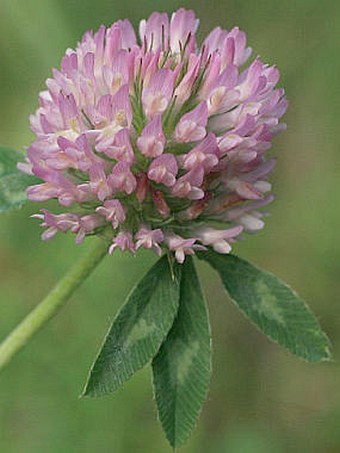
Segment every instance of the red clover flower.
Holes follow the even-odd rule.
[[[114,22],[109,29],[102,25],[95,34],[87,31],[75,50],[69,48],[62,60],[61,70],[53,70],[53,78],[46,80],[47,90],[40,93],[38,110],[31,117],[31,127],[37,138],[28,149],[27,164],[20,167],[42,179],[43,183],[28,187],[27,194],[30,201],[43,201],[55,198],[66,211],[61,214],[53,214],[46,210],[34,216],[42,219],[45,230],[41,238],[48,241],[58,232],[74,232],[78,244],[88,235],[103,234],[113,239],[109,252],[119,249],[134,253],[141,247],[153,250],[158,254],[167,249],[174,251],[178,262],[183,262],[186,255],[210,246],[219,253],[229,253],[232,243],[244,232],[252,232],[263,228],[263,212],[258,210],[272,201],[271,186],[267,179],[276,161],[265,158],[273,136],[286,127],[279,121],[287,107],[284,90],[275,88],[280,74],[276,67],[265,65],[258,57],[247,67],[243,66],[250,58],[251,50],[246,44],[246,35],[236,27],[229,32],[218,27],[213,30],[199,48],[196,41],[198,22],[193,11],[178,9],[169,19],[166,13],[154,13],[147,19],[140,22],[138,40],[129,20]]]

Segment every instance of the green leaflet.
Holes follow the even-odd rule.
[[[92,367],[83,395],[96,397],[104,395],[114,391],[133,375],[136,371],[144,366],[155,356],[174,321],[178,308],[180,281],[180,266],[176,263],[171,270],[166,254],[158,261],[132,291],[113,322],[105,339],[99,354]]]
[[[207,309],[195,268],[191,257],[187,256],[182,270],[179,311],[177,317],[171,330],[158,353],[153,361],[154,388],[159,417],[167,437],[172,447],[176,448],[185,442],[194,426],[206,397],[211,371],[211,344],[210,330]]]
[[[0,147],[0,213],[21,207],[27,200],[25,189],[30,185],[36,184],[40,180],[33,176],[26,175],[17,169],[17,163],[23,161],[24,157],[22,153],[4,147]]]
[[[331,359],[330,348],[330,342],[321,329],[317,320],[309,308],[289,287],[274,276],[257,268],[249,263],[233,255],[222,255],[210,250],[206,252],[198,252],[199,258],[205,260],[219,273],[225,288],[234,302],[255,325],[265,334],[273,340],[286,348],[292,353],[310,362],[316,362]]]

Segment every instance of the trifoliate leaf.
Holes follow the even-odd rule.
[[[154,389],[160,420],[170,444],[175,448],[184,443],[195,425],[206,396],[211,370],[210,330],[207,309],[195,268],[191,257],[187,255],[182,271],[179,311],[173,326],[156,357],[153,361]]]
[[[180,286],[180,265],[174,264],[170,270],[170,267],[166,254],[158,261],[132,291],[128,297],[126,302],[114,320],[91,370],[89,378],[84,391],[84,396],[101,396],[114,391],[133,375],[136,371],[144,366],[155,356],[173,323],[178,309]]]
[[[26,175],[17,169],[17,163],[23,161],[24,157],[22,153],[4,147],[0,147],[0,213],[21,207],[27,200],[25,189],[30,185],[36,184],[39,181],[37,177]]]
[[[316,362],[331,359],[330,343],[314,315],[302,299],[298,297],[296,293],[272,274],[261,270],[242,259],[232,255],[222,255],[210,250],[206,252],[198,252],[199,258],[204,259],[219,273],[225,288],[231,298],[246,316],[267,336],[287,349],[292,353],[310,362]]]

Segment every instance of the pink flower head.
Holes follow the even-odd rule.
[[[87,235],[100,234],[111,239],[110,254],[116,249],[135,251],[142,247],[160,254],[162,249],[172,250],[180,263],[197,249],[211,247],[221,253],[228,253],[241,232],[254,232],[265,226],[262,208],[272,201],[271,186],[268,179],[276,161],[267,156],[273,137],[286,127],[280,120],[287,108],[284,90],[276,87],[280,77],[277,68],[263,63],[258,56],[247,64],[251,54],[244,32],[235,27],[228,31],[217,26],[199,46],[196,35],[199,22],[193,11],[181,8],[170,16],[156,12],[140,22],[138,38],[128,20],[117,21],[109,27],[101,26],[96,33],[87,32],[74,50],[68,49],[62,60],[60,70],[54,70],[39,98],[39,107],[30,120],[35,139],[28,149],[26,161],[19,168],[40,178],[42,183],[27,188],[28,199],[41,202],[55,198],[63,208],[63,213],[55,215],[45,210],[35,216],[42,219],[43,239],[50,239],[60,232],[71,231],[79,244]]]

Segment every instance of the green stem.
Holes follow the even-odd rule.
[[[57,284],[42,302],[29,313],[25,319],[16,327],[0,345],[0,370],[25,346],[32,336],[52,318],[63,306],[74,292],[90,274],[105,255],[107,250],[107,242],[97,238],[87,254],[77,263],[73,266],[70,270]]]

